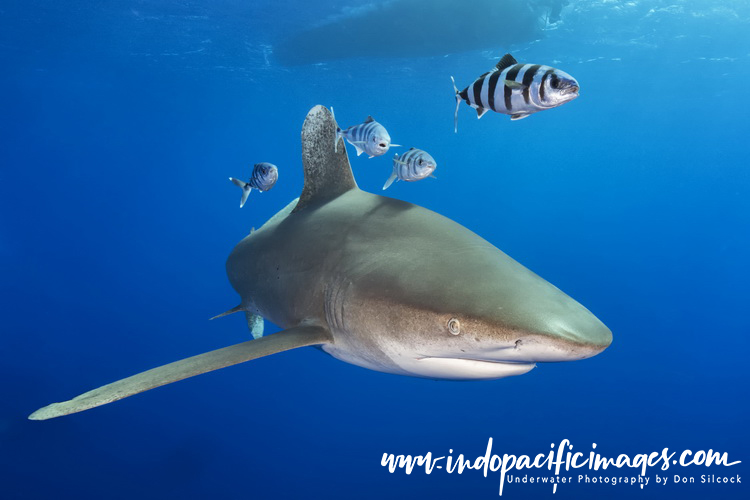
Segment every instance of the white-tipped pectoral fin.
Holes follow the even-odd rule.
[[[208,352],[155,368],[98,388],[80,395],[68,401],[51,404],[32,413],[28,418],[32,420],[45,420],[93,408],[161,386],[197,375],[299,347],[332,343],[333,339],[329,331],[323,327],[313,326],[298,326],[268,336]]]
[[[515,114],[511,115],[511,121],[513,121],[523,119],[529,116],[529,114],[527,113],[517,113],[519,114]]]

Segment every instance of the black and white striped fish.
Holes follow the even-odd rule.
[[[387,152],[390,147],[396,147],[400,146],[396,144],[391,144],[391,139],[388,133],[384,127],[373,119],[372,116],[368,116],[366,120],[361,124],[352,126],[343,130],[337,125],[337,129],[335,143],[335,152],[337,149],[339,139],[343,137],[348,142],[355,147],[358,156],[364,153],[368,154],[370,158],[383,155]],[[333,115],[333,107],[331,110]]]
[[[229,176],[229,180],[242,189],[242,194],[240,208],[243,207],[252,189],[256,189],[262,192],[270,190],[275,184],[278,178],[278,169],[275,165],[265,162],[255,164],[251,177],[247,183]]]
[[[510,115],[512,120],[522,119],[536,112],[557,107],[579,96],[579,84],[572,76],[560,70],[544,65],[520,64],[509,54],[505,54],[493,69],[477,78],[473,83],[460,92],[453,82],[456,98],[456,109],[454,117],[454,126],[457,133],[457,118],[461,100],[476,110],[479,119],[489,110]]]
[[[408,182],[412,182],[420,180],[432,175],[436,167],[436,163],[433,157],[425,151],[418,149],[412,147],[400,157],[396,153],[393,159],[393,171],[388,179],[382,189],[385,190],[396,180],[402,180]]]

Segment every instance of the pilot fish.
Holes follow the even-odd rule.
[[[275,184],[278,178],[278,169],[275,165],[265,162],[255,164],[251,177],[247,183],[229,176],[229,180],[242,189],[240,208],[243,207],[252,189],[256,189],[262,192],[270,190]]]
[[[396,153],[393,159],[393,171],[388,179],[382,189],[385,190],[396,180],[402,180],[408,182],[412,182],[420,180],[432,175],[436,167],[436,163],[433,157],[425,151],[418,149],[412,147],[400,157]]]
[[[337,149],[339,139],[343,137],[348,142],[355,147],[358,156],[364,153],[368,154],[370,158],[383,155],[392,147],[400,146],[396,144],[391,144],[391,139],[387,131],[381,124],[374,120],[372,116],[368,116],[364,122],[358,125],[355,125],[343,130],[337,125],[337,129],[335,143],[335,152]]]
[[[477,111],[479,119],[489,110],[510,115],[512,120],[522,119],[536,112],[557,107],[578,97],[579,93],[579,84],[572,76],[560,70],[544,65],[520,64],[509,54],[505,54],[493,69],[477,78],[473,83],[460,92],[455,84],[455,80],[451,76],[456,97],[456,109],[454,117],[454,128],[457,133],[457,120],[461,99]]]

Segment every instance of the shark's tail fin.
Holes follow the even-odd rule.
[[[460,92],[456,86],[455,81],[453,76],[450,77],[452,81],[455,94],[456,102],[456,107],[454,115],[454,133],[457,133],[457,125],[458,113],[461,101]]]
[[[235,178],[229,177],[229,180],[242,189],[242,194],[241,199],[240,208],[242,208],[246,202],[249,195],[253,188],[247,183]]]

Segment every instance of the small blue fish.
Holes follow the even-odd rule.
[[[253,188],[262,192],[270,190],[275,184],[278,178],[278,169],[275,165],[265,162],[255,164],[251,177],[247,183],[229,176],[229,180],[242,189],[242,194],[240,207],[243,207],[249,195]]]
[[[429,176],[434,177],[432,174],[436,168],[436,162],[432,156],[423,150],[411,148],[400,157],[396,153],[393,159],[393,170],[391,175],[386,182],[382,189],[385,190],[396,180],[402,180],[408,182],[412,182],[417,181]]]
[[[384,127],[373,119],[372,116],[368,116],[366,120],[361,124],[352,126],[344,130],[337,125],[335,144],[336,153],[338,144],[340,138],[346,139],[350,144],[354,146],[358,156],[364,153],[368,154],[370,158],[383,155],[388,151],[390,147],[398,147],[401,145],[395,144],[391,144],[391,139],[388,133]],[[333,107],[331,111],[333,115]]]

